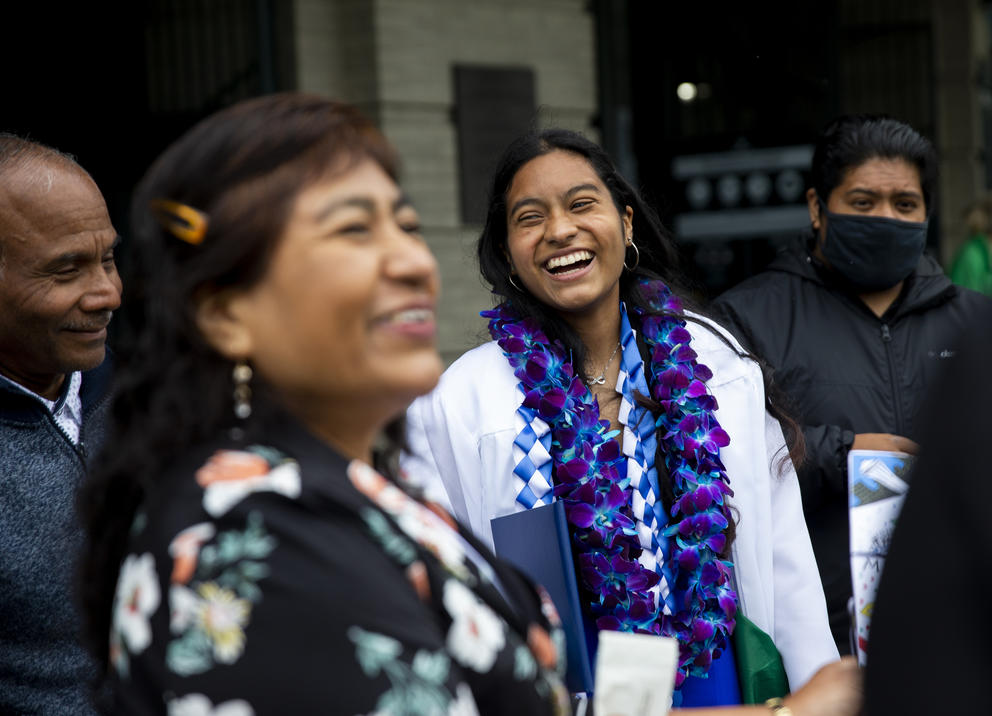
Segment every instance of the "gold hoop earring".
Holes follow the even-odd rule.
[[[626,255],[623,264],[624,268],[629,271],[634,271],[639,265],[640,257],[638,248],[630,237],[628,245],[634,249],[635,253],[635,261],[633,266],[628,266],[626,260]]]

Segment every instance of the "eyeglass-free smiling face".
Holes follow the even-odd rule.
[[[0,265],[0,372],[42,396],[56,398],[66,372],[96,368],[104,360],[107,329],[113,311],[120,306],[122,286],[113,255],[119,238],[113,227],[103,198],[93,181],[79,169],[50,168],[50,180],[45,188],[22,171],[12,174],[0,200],[3,261]]]
[[[234,320],[223,352],[231,358],[245,357],[303,421],[350,454],[348,434],[377,429],[403,411],[412,399],[434,388],[442,367],[436,348],[435,310],[439,286],[437,264],[420,235],[418,215],[393,181],[376,162],[366,159],[348,170],[303,190],[297,199],[265,275],[258,283],[230,300],[227,311]]]
[[[517,281],[538,299],[567,318],[584,316],[607,307],[614,312],[619,302],[619,281],[623,268],[627,237],[631,236],[633,211],[630,206],[618,211],[607,188],[590,164],[582,156],[566,151],[556,150],[535,158],[523,165],[513,178],[506,195],[507,217],[507,251]]]

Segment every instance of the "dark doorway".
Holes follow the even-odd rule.
[[[825,121],[838,111],[833,3],[629,3],[634,142],[641,186],[660,210],[667,225],[678,228],[685,215],[717,217],[720,211],[734,211],[744,218],[721,233],[719,228],[679,233],[685,265],[705,296],[712,296],[764,267],[781,241],[796,234],[803,224],[795,195],[795,175],[781,176],[789,167],[789,157],[780,158],[778,148],[808,147]],[[764,232],[752,214],[762,208],[784,212],[794,220],[772,222]],[[703,166],[686,158],[717,154],[729,161]],[[735,162],[737,154],[749,152],[754,161]],[[737,234],[734,225],[752,230]],[[776,182],[789,191],[776,192]]]
[[[291,49],[290,4],[269,0],[114,0],[100,3],[10,3],[4,18],[5,37],[0,54],[6,77],[0,108],[0,129],[28,137],[70,153],[91,173],[105,196],[117,229],[126,233],[128,201],[134,186],[154,158],[171,142],[200,118],[237,100],[292,85],[287,58]]]
[[[5,8],[2,62],[5,72],[0,129],[48,144],[73,155],[92,175],[106,196],[117,225],[132,184],[143,168],[150,152],[145,99],[145,77],[142,3],[17,3]]]

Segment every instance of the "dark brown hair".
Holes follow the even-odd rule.
[[[124,337],[106,445],[81,496],[81,513],[90,543],[82,568],[84,615],[89,646],[105,665],[114,590],[130,527],[148,487],[161,477],[171,456],[204,439],[213,438],[232,423],[232,364],[206,344],[194,321],[195,297],[229,287],[247,288],[262,278],[298,195],[316,182],[346,170],[363,159],[373,159],[394,180],[398,169],[394,151],[371,122],[352,107],[315,95],[291,93],[265,96],[234,105],[203,120],[170,146],[153,164],[135,192],[131,209],[129,292],[120,328]],[[203,242],[193,246],[171,233],[150,208],[157,198],[180,203],[206,215],[207,225]],[[266,413],[265,386],[255,386],[253,418]]]

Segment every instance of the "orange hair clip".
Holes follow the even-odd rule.
[[[208,224],[208,217],[203,213],[185,204],[167,199],[155,199],[150,202],[151,208],[162,227],[179,239],[191,245],[199,245],[205,237]]]

